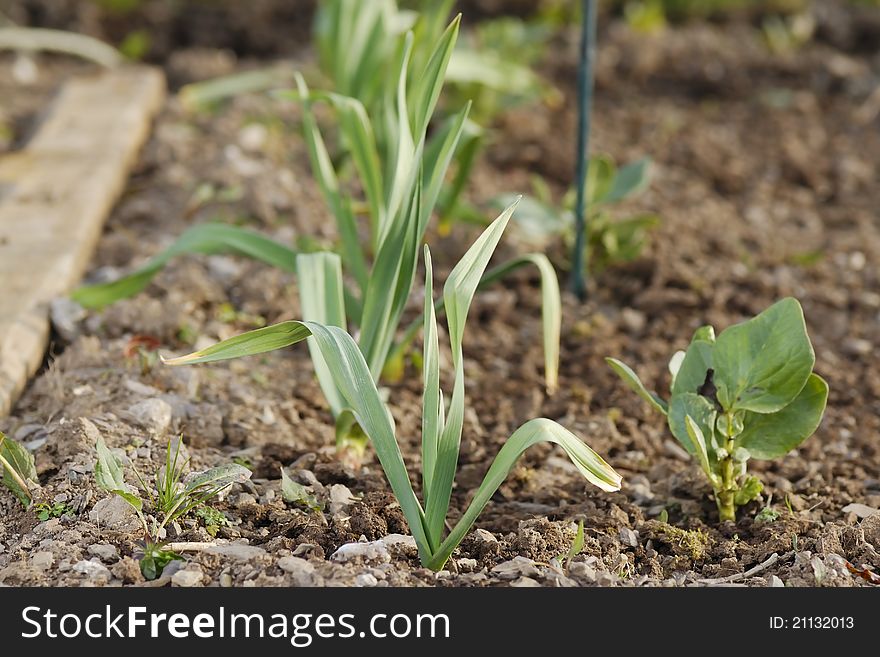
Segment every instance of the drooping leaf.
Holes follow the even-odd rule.
[[[110,282],[80,287],[72,293],[71,298],[84,307],[99,309],[120,300],[134,295],[143,290],[171,258],[186,254],[207,254],[230,253],[246,256],[289,272],[294,272],[296,251],[256,232],[234,226],[214,223],[207,223],[195,226],[187,230],[168,248],[151,259],[147,264],[128,275]]]
[[[668,403],[653,392],[647,389],[633,370],[621,361],[608,357],[605,360],[609,365],[627,385],[631,389],[657,410],[667,416],[668,411]]]
[[[816,431],[819,425],[826,405],[828,394],[828,384],[816,374],[811,374],[805,386],[791,403],[775,413],[763,414],[747,412],[743,419],[744,429],[738,438],[737,443],[748,450],[753,458],[765,460],[774,459],[782,456],[798,446]]]
[[[236,96],[264,91],[287,86],[292,82],[294,73],[290,65],[274,65],[269,67],[221,76],[185,85],[179,90],[177,97],[184,108],[188,111],[204,111],[223,101]]]
[[[297,343],[309,337],[310,332],[301,322],[287,321],[248,332],[224,340],[202,350],[180,357],[168,359],[163,358],[163,362],[168,365],[184,365],[211,362],[237,358],[259,354],[283,348]]]
[[[789,404],[803,390],[815,362],[815,356],[808,337],[802,309],[796,298],[786,298],[776,303],[752,319],[727,328],[718,336],[713,352],[713,360],[718,397],[723,407],[728,411],[746,410],[761,413],[772,413]]]
[[[526,423],[510,436],[494,460],[466,511],[426,566],[436,570],[442,567],[452,552],[466,534],[485,506],[503,482],[521,454],[531,446],[541,442],[555,443],[563,448],[569,458],[586,480],[603,490],[611,492],[620,490],[621,476],[576,436],[560,425],[546,418],[537,418]]]
[[[544,254],[534,253],[517,257],[493,268],[485,273],[480,282],[478,289],[483,288],[524,266],[531,265],[537,268],[540,275],[541,286],[542,326],[545,378],[545,383],[548,393],[553,394],[557,388],[559,363],[562,315],[562,306],[558,280],[552,263]]]

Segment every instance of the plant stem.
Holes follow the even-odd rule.
[[[596,0],[582,0],[583,11],[578,80],[578,122],[576,179],[575,183],[577,192],[575,211],[576,237],[572,262],[571,283],[573,291],[581,300],[585,299],[587,290],[587,269],[586,238],[588,227],[586,223],[586,179],[588,167],[588,155],[593,77],[593,65],[596,37]]]
[[[726,417],[728,429],[726,439],[725,448],[727,452],[727,457],[723,459],[720,465],[722,480],[721,490],[716,492],[716,501],[721,522],[735,520],[735,494],[738,488],[734,465],[733,452],[735,448],[733,432],[733,416],[728,413]]]

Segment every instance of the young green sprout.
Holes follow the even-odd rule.
[[[322,357],[348,411],[369,438],[416,541],[422,565],[435,570],[441,569],[503,481],[523,451],[538,442],[552,442],[561,447],[587,481],[606,491],[619,491],[621,478],[605,461],[573,434],[555,422],[542,418],[528,421],[512,434],[500,450],[464,513],[446,535],[445,530],[458,459],[465,412],[465,382],[462,340],[469,307],[485,270],[512,212],[511,207],[490,225],[451,272],[444,288],[443,298],[452,353],[454,384],[447,409],[440,386],[440,359],[437,321],[434,307],[431,258],[428,248],[424,248],[426,273],[424,315],[422,439],[422,500],[417,499],[396,440],[394,421],[381,397],[359,345],[342,328],[309,321],[288,321],[283,324],[284,331],[263,329],[229,339],[201,351],[165,362],[174,365],[201,363],[254,354],[311,339]]]
[[[672,375],[671,396],[668,402],[646,388],[633,371],[619,360],[608,358],[607,362],[629,387],[667,418],[672,433],[697,461],[712,485],[721,521],[734,520],[737,508],[757,498],[763,489],[762,482],[747,473],[748,459],[770,460],[781,457],[799,445],[815,432],[822,418],[828,395],[828,384],[812,370],[816,359],[807,332],[802,309],[797,299],[787,298],[776,303],[752,319],[727,328],[716,338],[712,326],[701,327],[695,332],[687,351],[674,354],[669,366]]]

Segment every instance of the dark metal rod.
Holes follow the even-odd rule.
[[[582,300],[586,299],[587,289],[587,271],[588,265],[586,247],[588,229],[586,213],[586,181],[589,159],[589,143],[593,82],[593,68],[596,44],[596,0],[582,0],[583,10],[578,79],[578,124],[575,185],[577,193],[575,210],[576,236],[572,261],[571,286],[574,293]]]

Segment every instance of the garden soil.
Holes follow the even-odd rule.
[[[646,36],[614,22],[601,29],[592,148],[624,163],[648,154],[654,161],[652,187],[624,210],[657,212],[663,219],[641,257],[598,274],[586,304],[565,296],[560,390],[548,396],[543,382],[539,281],[528,271],[476,296],[464,342],[468,405],[450,521],[463,511],[501,443],[523,422],[538,415],[555,419],[582,437],[625,477],[622,491],[608,494],[588,485],[558,449],[541,445],[526,453],[442,572],[421,568],[405,522],[373,454],[336,453],[332,425],[304,347],[237,361],[186,368],[164,368],[155,354],[180,354],[256,326],[300,316],[294,277],[229,255],[175,259],[142,294],[97,313],[60,301],[52,308],[55,332],[45,365],[0,429],[33,449],[41,485],[37,500],[65,504],[63,516],[42,521],[7,494],[0,495],[0,583],[8,585],[261,586],[316,585],[393,586],[496,586],[869,585],[864,569],[880,569],[880,384],[875,353],[880,343],[880,184],[880,104],[876,97],[880,60],[845,44],[820,40],[793,54],[772,54],[752,27],[735,23],[690,25]],[[89,280],[104,280],[144,262],[193,223],[214,220],[242,224],[303,247],[333,244],[334,225],[310,173],[295,104],[262,96],[243,96],[206,113],[188,113],[171,97],[97,249]],[[737,523],[720,524],[701,472],[668,432],[664,420],[623,385],[602,360],[613,355],[632,365],[653,389],[668,390],[667,360],[705,322],[723,330],[790,294],[801,300],[817,356],[816,371],[830,383],[828,410],[818,433],[785,458],[751,465],[766,486],[762,499],[741,509]],[[213,504],[227,519],[220,527],[194,515],[168,527],[167,540],[182,544],[180,560],[155,582],[143,581],[136,559],[142,534],[132,513],[93,484],[97,435],[147,477],[162,464],[168,441],[181,434],[192,471],[235,460],[252,466],[254,477]],[[565,97],[558,104],[515,108],[501,117],[469,190],[470,200],[481,205],[500,192],[530,192],[530,176],[542,174],[560,196],[570,181],[573,164],[575,32],[556,40],[542,68]],[[12,79],[12,59],[0,58],[0,96],[19,100],[3,110],[11,147],[26,137],[27,124],[64,76],[83,67],[40,57],[40,85],[24,91]],[[410,362],[403,383],[386,385],[402,451],[412,474],[419,470],[420,377]],[[176,84],[255,64],[202,48],[174,54]],[[473,226],[454,226],[450,235],[429,234],[438,286],[475,234]],[[322,511],[282,501],[280,468],[314,494]],[[512,227],[498,257],[530,249]],[[584,550],[567,560],[579,520],[584,522]],[[416,316],[422,285],[417,284],[407,318]]]

